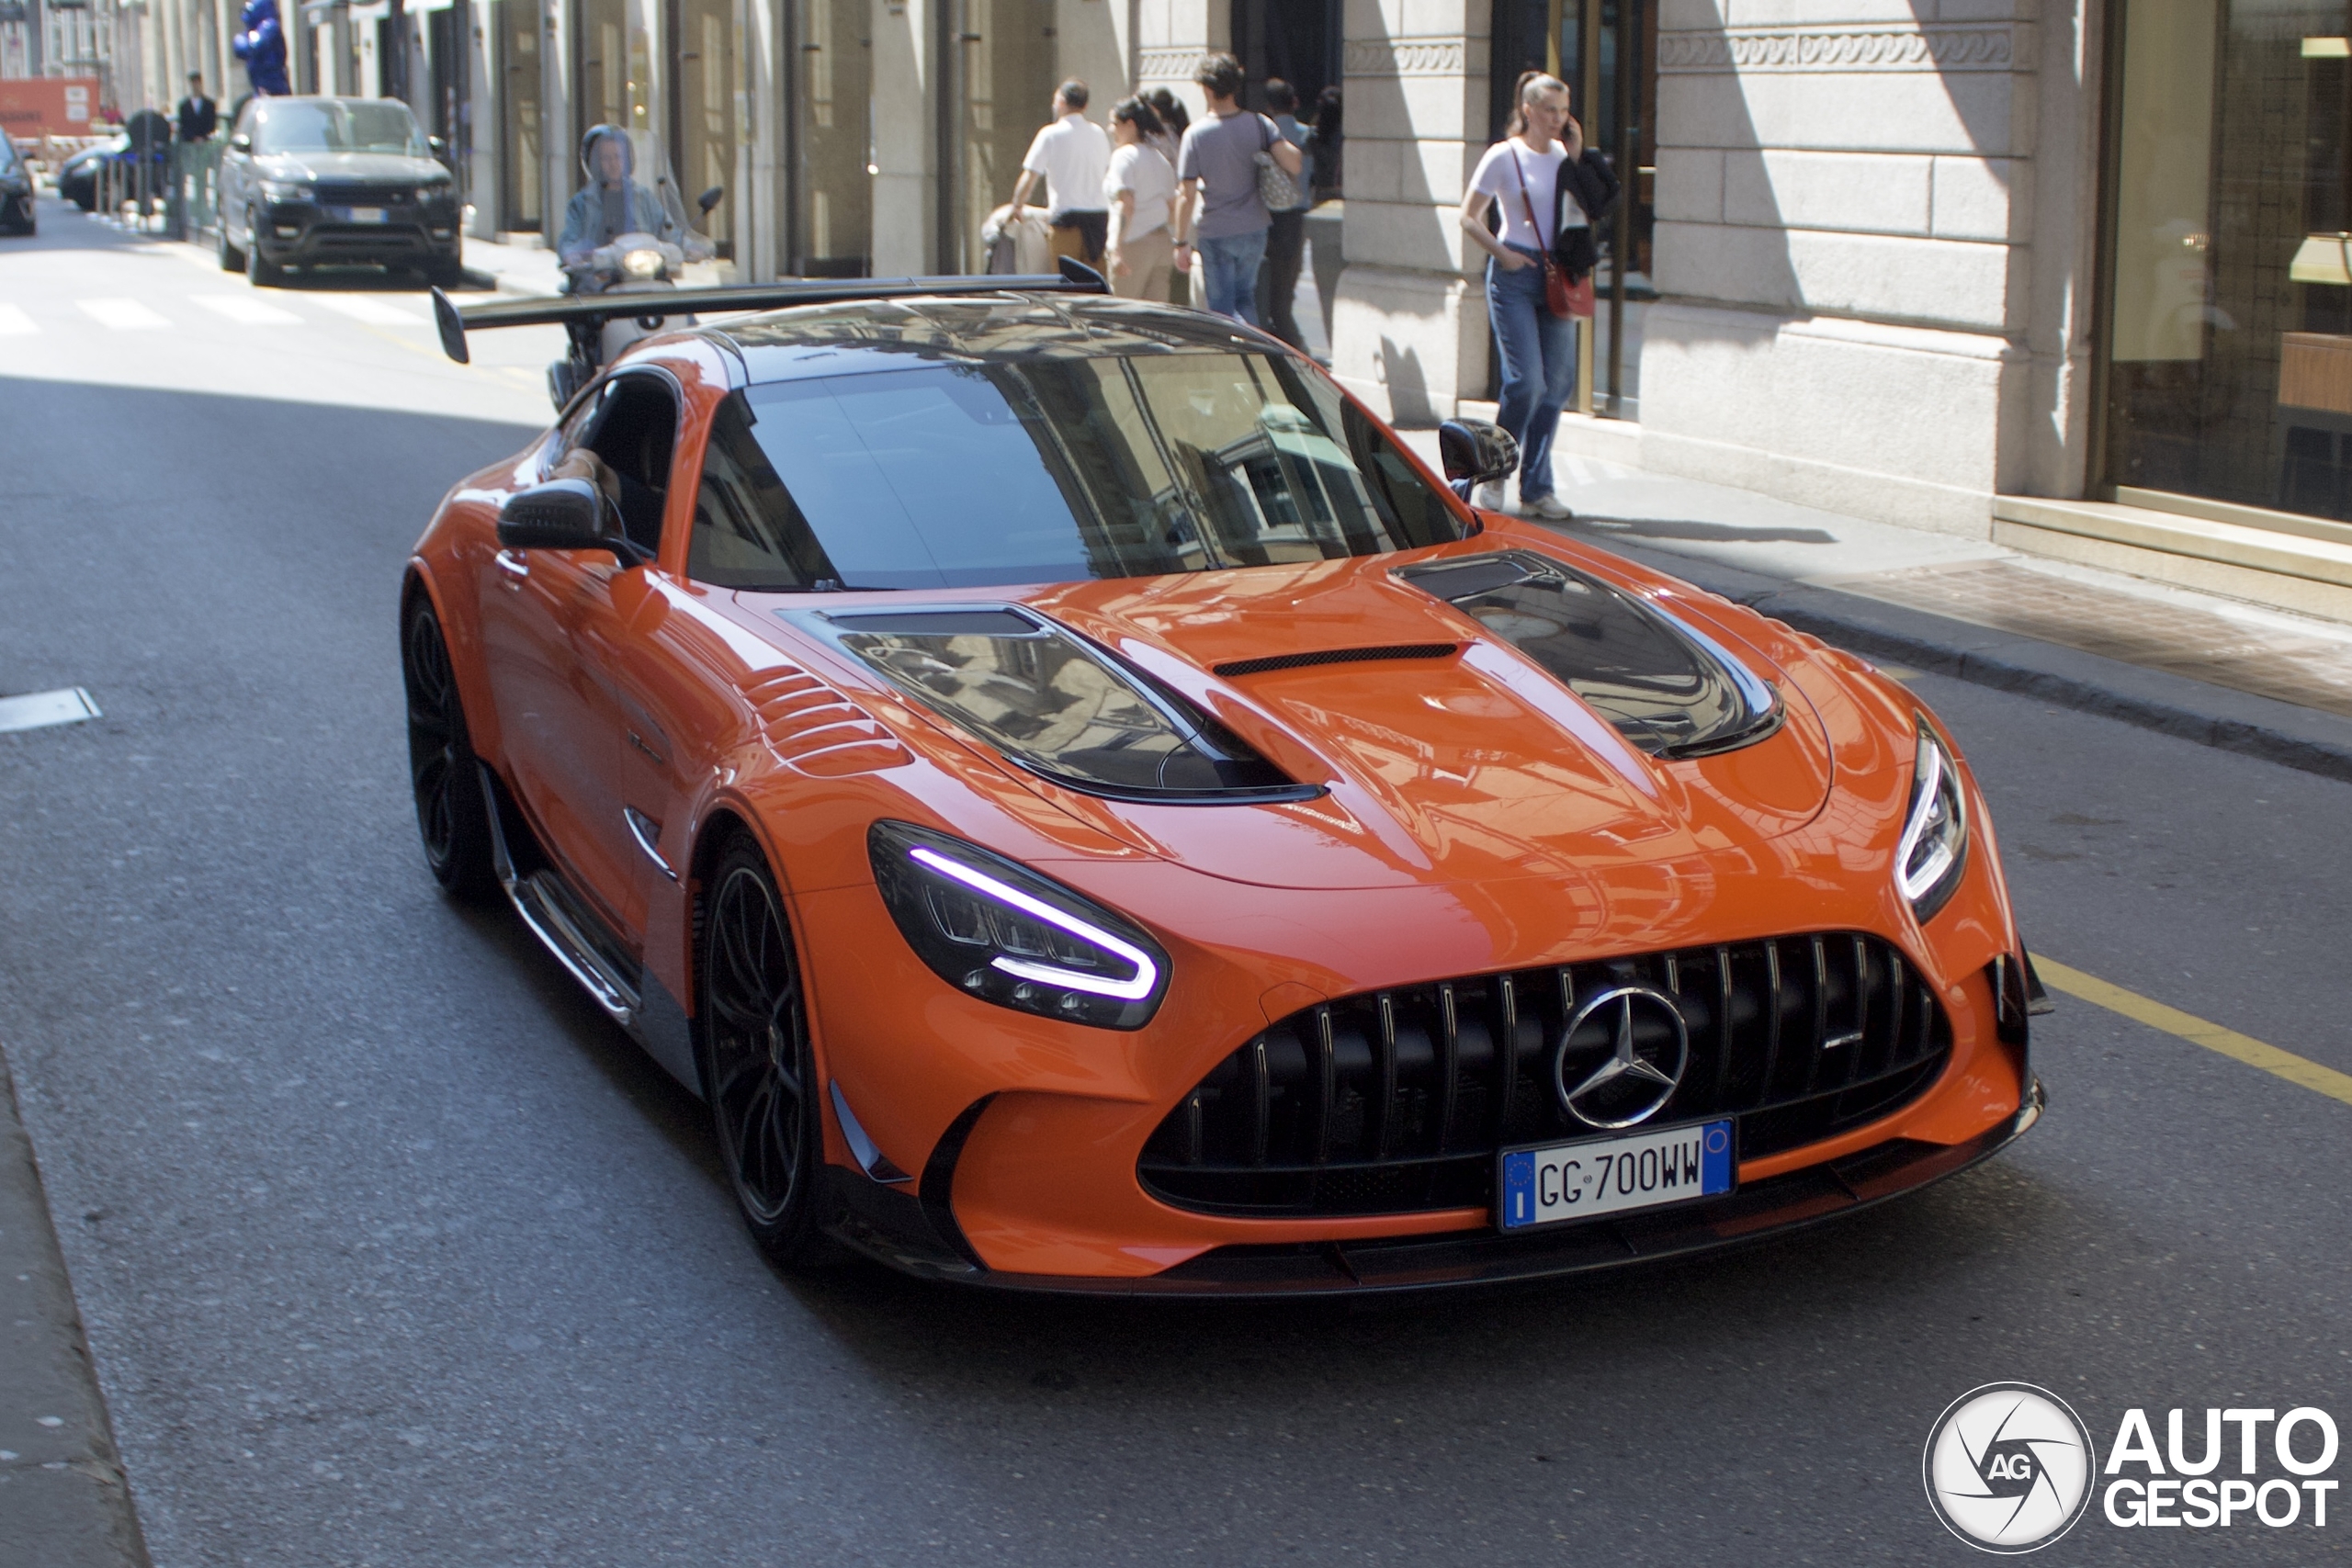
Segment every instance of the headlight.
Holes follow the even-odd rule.
[[[663,270],[664,264],[661,252],[650,248],[639,248],[626,253],[622,259],[622,270],[631,278],[647,279],[658,277]]]
[[[1896,878],[1900,889],[1922,923],[1935,916],[1956,890],[1964,866],[1967,835],[1964,809],[1956,764],[1923,718],[1919,722],[1916,769],[1904,830],[1898,845]]]
[[[297,182],[264,181],[262,186],[264,196],[268,200],[279,202],[309,201],[314,199],[315,190],[311,184]]]
[[[447,197],[450,193],[450,187],[446,185],[435,184],[418,186],[415,195],[415,199],[420,205],[426,204]]]
[[[1169,966],[1164,952],[1135,924],[1018,863],[944,834],[886,819],[869,830],[869,855],[885,904],[912,949],[935,974],[960,989],[1001,1006],[1098,1027],[1132,1031],[1149,1021],[1165,994]]]

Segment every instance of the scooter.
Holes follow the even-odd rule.
[[[716,251],[699,233],[687,230],[689,241],[702,241],[700,256],[690,256],[686,248],[642,231],[622,234],[591,253],[584,266],[570,269],[575,295],[615,296],[657,295],[674,291],[689,259],[705,259]],[[634,343],[669,328],[672,317],[652,309],[650,299],[645,312],[566,321],[570,348],[566,358],[549,364],[548,371],[549,395],[559,412],[607,365]],[[723,197],[723,187],[712,186],[697,197],[698,219],[705,219]],[[692,326],[696,320],[687,313],[676,324]]]

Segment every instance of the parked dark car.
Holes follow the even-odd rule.
[[[0,228],[14,233],[28,235],[37,231],[33,175],[8,138],[0,133]]]
[[[219,185],[219,255],[223,270],[245,270],[256,284],[276,284],[286,267],[355,263],[417,268],[435,286],[456,287],[461,267],[460,206],[454,182],[404,103],[391,99],[284,96],[254,99],[245,107],[222,156]]]
[[[129,141],[127,135],[118,134],[108,141],[85,147],[72,154],[60,165],[55,181],[59,195],[87,211],[94,211],[96,204],[99,165],[103,160],[127,150]]]

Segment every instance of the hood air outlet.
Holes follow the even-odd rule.
[[[1444,642],[1328,649],[1234,660],[1213,665],[1213,672],[1222,678],[1231,678],[1319,665],[1377,661],[1437,660],[1452,658],[1459,651],[1458,644]]]

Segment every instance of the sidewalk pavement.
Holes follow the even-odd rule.
[[[564,277],[553,251],[532,246],[502,243],[468,235],[463,240],[463,259],[469,283],[479,288],[491,288],[504,293],[529,295],[553,295],[560,292]]]
[[[44,1568],[146,1568],[148,1560],[28,1140],[21,1124],[5,1056],[0,1055],[0,1561]]]
[[[2001,546],[1842,516],[1740,491],[1587,457],[1555,457],[1557,491],[1577,514],[1559,531],[1679,577],[1878,661],[1952,675],[2326,775],[2352,780],[2352,627],[2017,552]],[[1406,439],[1434,463],[1435,432],[1413,432]]]

